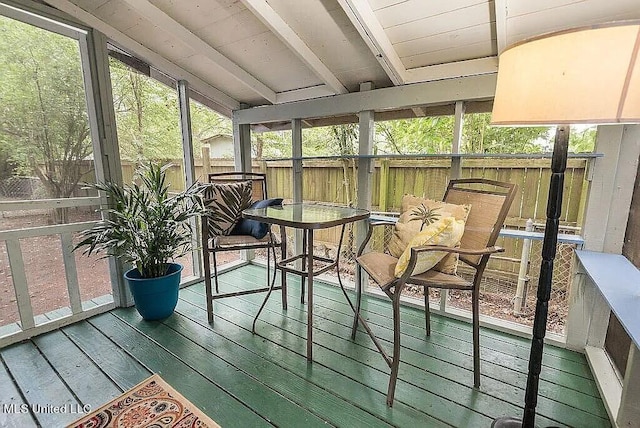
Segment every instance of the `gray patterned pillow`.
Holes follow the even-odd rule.
[[[205,205],[210,211],[209,223],[210,233],[217,236],[224,236],[229,235],[240,219],[242,210],[250,207],[252,198],[252,181],[242,181],[233,183],[213,183],[208,185],[204,191],[204,201]]]

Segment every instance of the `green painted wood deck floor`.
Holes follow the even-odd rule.
[[[272,297],[258,324],[258,335],[250,333],[252,319],[264,295],[251,295],[215,301],[216,316],[213,326],[207,324],[203,284],[197,284],[181,291],[177,312],[162,322],[143,322],[134,309],[119,309],[0,350],[0,427],[59,427],[82,415],[28,411],[36,404],[62,406],[78,411],[85,404],[97,408],[154,373],[159,373],[167,382],[224,427],[278,426],[311,428],[316,426],[489,427],[493,418],[504,415],[521,416],[530,341],[487,329],[481,330],[482,384],[479,391],[472,388],[471,328],[466,323],[432,315],[432,335],[425,339],[422,312],[404,307],[402,361],[394,408],[384,405],[389,372],[367,335],[361,331],[354,342],[350,340],[351,313],[338,288],[315,283],[314,363],[305,362],[306,311],[299,301],[299,282],[293,277],[289,282],[289,310],[281,311],[279,295]],[[610,427],[610,423],[586,361],[581,354],[546,345],[536,420],[538,426]],[[386,340],[390,339],[389,319],[390,305],[381,300],[366,297],[362,307],[375,331]],[[264,268],[251,265],[221,275],[221,286],[228,290],[245,287],[264,281]],[[21,414],[21,403],[28,410]]]

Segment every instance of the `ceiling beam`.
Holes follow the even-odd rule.
[[[367,45],[381,65],[395,86],[407,83],[405,67],[367,0],[338,0],[338,2]]]
[[[107,24],[98,18],[67,0],[47,0],[47,3],[104,34],[117,45],[139,57],[146,62],[178,80],[183,79],[189,81],[192,88],[219,104],[221,108],[217,111],[227,116],[231,116],[231,110],[238,109],[240,105],[238,101],[170,61]]]
[[[421,117],[425,117],[427,112],[425,108],[423,107],[413,107],[411,109],[417,118]]]
[[[194,34],[188,29],[147,0],[122,0],[134,8],[142,15],[155,25],[186,43],[197,52],[208,58],[227,72],[238,81],[272,103],[276,103],[276,93],[260,81],[218,51],[206,42]]]
[[[422,83],[410,84],[361,92],[357,92],[316,99],[269,106],[262,106],[234,111],[233,116],[234,122],[240,124],[252,124],[300,119],[338,116],[352,114],[368,110],[381,111],[435,105],[449,103],[460,100],[467,101],[492,99],[495,93],[496,79],[496,73],[453,79],[448,79]]]
[[[498,68],[498,58],[493,56],[482,58],[434,65],[415,68],[406,70],[407,77],[405,83],[414,83],[431,81],[444,79],[470,76],[483,74],[496,73]]]
[[[506,24],[508,12],[507,5],[508,0],[494,0],[495,24],[495,30],[497,45],[497,55],[499,55],[503,52],[506,47],[507,39],[507,26]]]
[[[280,92],[277,93],[276,104],[298,101],[308,99],[330,96],[335,94],[334,90],[326,85],[318,85],[305,88],[298,89]]]
[[[266,0],[242,0],[243,4],[287,46],[291,49],[296,56],[301,60],[329,87],[336,93],[341,94],[349,92],[322,61],[272,7],[268,4]]]

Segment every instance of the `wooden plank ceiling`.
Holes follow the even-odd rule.
[[[46,0],[50,5],[64,11],[106,34],[113,44],[177,79],[188,79],[192,88],[214,101],[220,112],[227,115],[242,104],[253,106],[284,103],[357,91],[361,82],[371,81],[377,88],[497,72],[499,52],[511,44],[542,33],[584,25],[615,20],[640,18],[639,0],[457,0],[437,1],[415,0]]]

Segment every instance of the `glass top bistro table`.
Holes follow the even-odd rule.
[[[305,279],[308,284],[307,313],[307,360],[312,361],[313,289],[313,277],[334,268],[337,273],[339,283],[349,303],[353,308],[342,284],[338,264],[341,244],[343,239],[346,225],[361,220],[368,219],[370,213],[366,210],[347,207],[315,203],[296,203],[279,206],[270,206],[265,208],[247,209],[242,212],[242,217],[266,223],[280,225],[283,242],[287,242],[283,226],[303,230],[303,238],[302,253],[285,259],[286,251],[286,245],[284,249],[283,260],[276,264],[276,268],[281,270],[283,275],[291,273],[301,275],[304,299],[304,287]],[[341,226],[340,239],[335,259],[313,255],[313,249],[314,241],[313,236],[314,230],[330,228],[330,227]],[[252,329],[254,333],[257,319],[267,302],[276,282],[272,281],[265,299],[254,319]],[[295,262],[301,259],[301,268],[296,267]],[[314,261],[322,267],[314,268]]]

